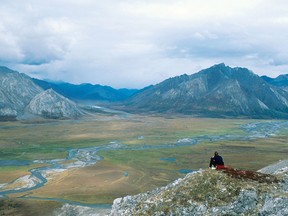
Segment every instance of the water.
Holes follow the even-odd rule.
[[[28,166],[30,165],[30,161],[26,160],[0,160],[0,166]]]
[[[128,145],[118,143],[116,140],[104,146],[93,147],[87,148],[71,149],[67,151],[67,157],[62,159],[46,160],[36,160],[32,162],[23,160],[19,161],[15,160],[0,160],[0,166],[25,166],[30,165],[33,163],[40,164],[38,163],[48,164],[48,166],[33,169],[29,170],[30,174],[30,183],[25,186],[27,187],[5,190],[5,187],[0,188],[0,197],[15,193],[31,191],[41,187],[47,183],[47,174],[54,172],[62,172],[69,169],[90,166],[103,159],[98,154],[99,151],[116,150],[143,150],[150,149],[173,148],[195,145],[202,142],[216,142],[222,140],[248,140],[260,138],[264,138],[275,135],[280,129],[288,129],[288,121],[278,121],[276,122],[252,123],[241,126],[241,129],[246,133],[242,135],[235,134],[215,135],[205,135],[180,139],[175,143],[171,143],[159,145],[147,145],[149,144],[134,146],[132,147]],[[176,158],[170,157],[172,158],[160,158],[160,160],[171,162],[176,162]],[[186,174],[195,170],[182,169],[178,172]],[[55,198],[50,198],[56,201],[68,203],[72,203],[71,201],[66,200],[62,200]],[[74,204],[86,206],[85,204],[80,202],[74,203]],[[11,185],[17,181],[17,179],[7,184]],[[128,172],[124,172],[124,176],[128,176]],[[95,207],[99,205],[94,205]]]
[[[170,157],[172,158],[161,158],[159,159],[167,162],[176,162],[176,158]]]
[[[187,174],[195,171],[197,170],[185,169],[181,169],[177,171],[182,174]]]

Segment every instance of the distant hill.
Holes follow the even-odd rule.
[[[260,118],[288,118],[288,93],[282,89],[271,85],[266,81],[247,69],[238,67],[232,68],[223,64],[218,64],[192,75],[182,75],[168,79],[156,85],[150,87],[136,94],[126,102],[126,108],[135,111],[166,113],[174,113],[189,114],[208,117],[237,117]]]
[[[275,78],[271,78],[267,76],[262,76],[261,78],[270,84],[276,86],[286,88],[288,89],[288,74],[283,74],[285,75],[279,75],[279,76]]]
[[[26,75],[10,69],[6,67],[0,67],[0,120],[13,120],[25,115],[26,114],[32,114],[41,116],[47,118],[73,118],[80,115],[80,112],[75,104],[67,99],[59,95],[52,90],[46,92],[39,86],[34,83],[30,77]]]
[[[121,101],[126,99],[137,92],[139,90],[133,89],[115,89],[109,86],[96,85],[88,84],[81,84],[79,85],[62,82],[57,82],[45,81],[37,79],[32,79],[36,84],[40,86],[45,90],[52,88],[53,90],[66,97],[72,100],[79,101],[109,101],[107,102]]]

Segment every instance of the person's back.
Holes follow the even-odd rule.
[[[218,165],[223,165],[224,166],[223,158],[219,155],[215,155],[217,156],[214,156],[215,164]]]
[[[217,169],[223,169],[224,167],[224,163],[223,158],[217,153],[219,152],[215,152],[214,155],[215,156],[211,158],[209,167],[211,168],[213,166]]]

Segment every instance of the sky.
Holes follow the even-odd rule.
[[[117,88],[142,88],[149,85],[158,83],[168,78],[184,74],[192,74],[216,64],[223,63],[232,67],[245,67],[260,75],[266,75],[273,77],[288,73],[288,0],[282,0],[48,0],[1,0],[0,9],[0,65],[5,66],[36,78],[68,82],[77,84],[84,83],[107,85]]]

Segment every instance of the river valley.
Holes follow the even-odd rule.
[[[109,208],[111,204],[96,204],[54,197],[39,197],[30,195],[32,191],[41,188],[54,178],[54,176],[71,170],[80,169],[94,165],[104,159],[101,155],[100,152],[117,151],[141,151],[165,149],[174,149],[193,146],[203,143],[215,143],[219,142],[244,141],[256,140],[269,138],[277,135],[283,131],[288,131],[288,121],[255,121],[243,124],[239,124],[239,132],[235,133],[209,134],[203,134],[199,135],[178,137],[175,141],[166,141],[163,143],[156,143],[150,144],[144,135],[137,136],[137,139],[140,144],[136,144],[124,143],[126,141],[114,139],[109,141],[103,145],[98,145],[94,147],[86,147],[70,148],[66,150],[66,157],[62,158],[46,159],[22,160],[4,159],[0,160],[0,167],[12,167],[33,165],[37,166],[29,170],[29,174],[20,177],[9,182],[4,182],[0,184],[0,197],[8,197],[11,195],[25,199],[30,199],[51,200],[70,205],[105,209]],[[158,159],[166,163],[176,163],[179,158],[173,157],[162,157]],[[185,173],[193,171],[193,169],[187,169],[184,166],[183,169],[178,169],[179,173]],[[123,172],[123,176],[127,177],[130,175],[129,171]],[[0,130],[6,130],[3,126]]]

